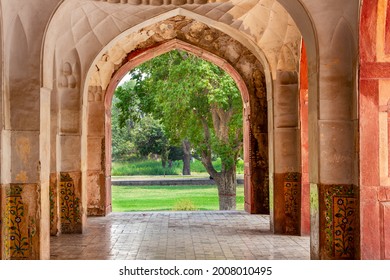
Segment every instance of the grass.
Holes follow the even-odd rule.
[[[179,210],[188,207],[198,210],[219,210],[217,186],[213,185],[208,185],[206,186],[123,186],[112,186],[112,203],[114,212],[147,211],[170,211],[174,209]],[[244,190],[243,185],[237,185],[237,210],[244,210]]]
[[[125,162],[112,162],[112,176],[127,176],[158,175],[178,175],[182,174],[182,161],[174,161],[171,168],[163,168],[160,160],[138,160],[137,161]],[[202,163],[198,160],[194,160],[194,162],[191,162],[191,173],[207,173]],[[240,160],[237,165],[237,173],[242,175],[244,169],[242,160]],[[220,159],[213,162],[216,169],[219,170],[221,169],[221,163]]]

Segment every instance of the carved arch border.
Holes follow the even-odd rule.
[[[110,196],[111,188],[111,172],[110,168],[111,162],[111,109],[112,99],[116,88],[121,79],[132,69],[149,60],[175,49],[183,50],[193,54],[220,67],[224,70],[232,77],[240,91],[243,103],[244,141],[244,154],[246,170],[245,180],[246,188],[246,201],[251,200],[251,184],[249,171],[250,161],[250,145],[251,141],[250,126],[250,103],[251,97],[244,79],[233,65],[219,56],[194,45],[178,39],[171,39],[171,40],[141,50],[137,50],[136,55],[132,57],[117,70],[115,71],[107,88],[104,92],[105,122],[105,130],[104,151],[104,160],[105,166],[104,170],[106,178],[105,183],[106,204],[105,213],[111,212],[111,200]],[[266,92],[264,92],[264,102],[266,99]],[[261,104],[266,107],[266,101]],[[264,126],[267,123],[265,118]]]

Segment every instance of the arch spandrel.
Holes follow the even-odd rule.
[[[44,61],[43,85],[48,88],[52,88],[53,77],[50,72],[45,71],[52,62],[50,53],[59,47],[69,46],[69,48],[75,47],[80,54],[82,72],[86,74],[93,60],[105,45],[110,45],[115,37],[132,33],[136,30],[129,30],[139,25],[138,29],[176,15],[186,15],[212,26],[227,33],[237,40],[244,43],[256,54],[262,56],[261,60],[271,64],[271,70],[275,73],[275,60],[270,58],[284,45],[293,45],[300,41],[299,31],[294,38],[285,34],[295,26],[287,14],[275,0],[247,1],[217,1],[204,4],[195,1],[191,4],[179,5],[155,5],[132,2],[127,4],[116,5],[105,1],[86,1],[81,3],[75,0],[65,2],[57,10],[53,17],[47,30],[44,49],[45,54]],[[271,37],[278,38],[277,42],[273,41],[271,49],[269,40],[263,37],[265,30]],[[277,23],[282,20],[290,22],[281,28]],[[60,37],[66,38],[61,45],[57,43]],[[259,19],[258,14],[264,15]]]

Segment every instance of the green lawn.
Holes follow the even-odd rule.
[[[190,202],[195,206],[196,210],[219,210],[217,188],[215,185],[208,185],[206,186],[112,186],[112,203],[114,212],[145,211],[169,211],[174,209],[179,203],[189,204]],[[244,189],[242,184],[237,187],[237,210],[243,210],[244,206]]]

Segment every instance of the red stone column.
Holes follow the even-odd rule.
[[[359,106],[360,122],[360,149],[360,222],[361,238],[360,247],[362,259],[390,259],[390,207],[390,178],[389,163],[390,131],[389,122],[390,111],[389,107],[390,95],[390,85],[389,81],[390,75],[390,5],[389,1],[368,0],[363,2],[361,13],[359,34],[360,42],[360,65],[359,90],[360,102]]]
[[[301,191],[301,227],[300,231],[301,235],[310,235],[310,192],[309,169],[309,136],[308,117],[309,119],[308,110],[308,102],[309,98],[308,93],[308,65],[305,46],[303,40],[302,43],[300,69],[300,116],[301,138],[301,168],[302,172]]]

